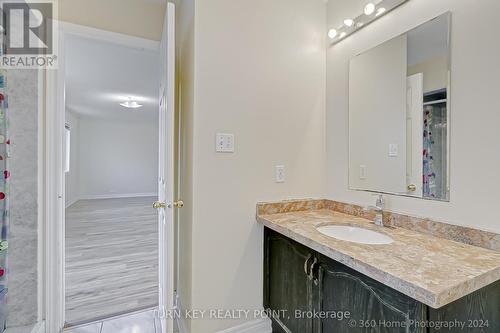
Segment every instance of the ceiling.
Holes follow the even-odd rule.
[[[158,112],[159,76],[159,65],[158,52],[154,51],[128,47],[116,44],[89,39],[81,37],[72,36],[66,42],[66,106],[68,110],[80,116],[134,120],[141,119],[157,120]],[[129,96],[136,100],[144,106],[137,109],[128,109],[120,106]]]
[[[62,21],[95,28],[158,41],[160,40],[163,26],[166,8],[167,0],[58,0],[58,19]]]

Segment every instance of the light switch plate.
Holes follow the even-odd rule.
[[[234,151],[234,136],[233,134],[221,133],[217,133],[216,136],[216,143],[215,141],[216,148],[216,152],[229,153],[233,153]]]
[[[367,169],[366,165],[360,165],[359,168],[359,179],[361,180],[365,180],[367,178],[366,175],[366,169]]]
[[[389,157],[397,157],[398,155],[398,144],[389,144]]]
[[[276,183],[284,183],[285,181],[285,166],[283,165],[279,165],[275,166],[275,179]]]

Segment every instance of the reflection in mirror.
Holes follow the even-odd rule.
[[[450,50],[449,46],[450,24],[450,14],[446,13],[408,32],[386,42],[353,58],[350,63],[349,80],[349,185],[351,189],[397,194],[436,200],[449,200],[449,106]]]

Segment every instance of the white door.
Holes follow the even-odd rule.
[[[423,163],[422,159],[423,149],[423,73],[418,73],[407,77],[407,194],[413,196],[422,197],[423,193]]]
[[[174,306],[174,209],[176,205],[174,201],[174,134],[175,82],[175,5],[168,2],[165,17],[160,49],[160,81],[159,130],[159,166],[158,189],[158,201],[154,207],[158,209],[159,235],[159,303],[161,317],[162,333],[173,333],[173,321],[167,314]]]

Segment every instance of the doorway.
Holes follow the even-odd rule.
[[[174,209],[183,206],[174,201],[174,147],[178,139],[175,127],[175,6],[168,2],[166,10],[162,36],[159,42],[67,23],[59,22],[59,67],[57,71],[46,71],[46,87],[47,93],[44,135],[47,148],[44,156],[46,184],[46,195],[44,215],[47,222],[45,230],[46,247],[45,268],[45,325],[47,331],[59,333],[66,327],[91,321],[96,323],[115,315],[135,313],[151,313],[150,300],[155,296],[154,307],[155,331],[169,333],[173,331],[173,319],[163,315],[174,308]],[[90,311],[89,317],[77,319],[78,310],[71,314],[67,311],[70,304],[66,296],[73,280],[68,277],[68,262],[80,264],[85,257],[79,254],[70,259],[66,242],[76,244],[71,251],[90,250],[89,242],[81,242],[82,228],[70,230],[69,224],[77,225],[92,220],[83,227],[103,227],[99,220],[109,223],[112,219],[116,223],[105,231],[128,230],[117,243],[124,243],[121,259],[129,259],[142,253],[138,234],[152,217],[156,218],[156,232],[152,233],[156,239],[147,243],[151,250],[148,254],[156,259],[156,264],[151,263],[157,272],[155,289],[150,299],[146,290],[138,291],[127,306],[120,309],[116,306],[112,306],[114,313],[109,314],[102,309]],[[119,106],[116,115],[92,120],[87,119],[103,117],[102,112],[96,112],[97,104],[87,108],[77,106],[71,92],[71,69],[67,72],[67,63],[71,64],[71,52],[67,50],[73,39],[116,47],[130,48],[134,52],[152,52],[158,56],[152,80],[157,80],[153,97],[123,90],[118,101],[116,94],[92,92],[83,100],[95,103],[105,100]],[[135,165],[133,177],[139,178],[147,172],[141,173],[144,160],[139,168],[136,164],[138,156],[146,156],[148,150],[156,151],[156,175],[153,179],[154,193],[145,188],[146,181],[135,182],[135,186],[130,186],[132,180],[126,176],[107,188],[108,194],[96,194],[95,189],[109,183],[131,165]],[[85,157],[98,156],[115,159],[125,148],[124,142],[136,145],[152,133],[157,133],[157,143],[136,148],[132,154],[127,150],[127,159],[120,167],[104,165]],[[86,263],[88,269],[81,269],[73,275],[87,284],[86,293],[91,294],[95,292],[96,279],[91,276],[100,260],[96,256],[113,252],[102,249],[93,254],[87,253],[88,258],[95,258]],[[128,67],[107,74],[118,77],[137,91],[147,85],[132,69],[140,66],[135,62]],[[79,189],[73,192],[65,185],[74,166],[92,169],[91,177],[100,179],[96,187],[81,174],[78,178]],[[115,274],[123,279],[130,278],[132,273],[144,273],[143,259],[121,266],[128,268]],[[148,116],[144,111],[148,102],[155,106],[154,117],[155,129],[145,133],[139,129]],[[94,79],[103,73],[92,75],[81,66],[77,66],[76,72],[97,87],[104,82]],[[121,132],[123,134],[110,145],[102,139],[103,133]],[[97,230],[85,236],[101,235],[101,240],[93,241],[100,246],[105,243],[111,245],[103,230]],[[72,145],[76,137],[78,157],[86,160],[83,164],[72,162]],[[137,286],[129,282],[114,295],[126,296]],[[73,94],[83,94],[87,88],[77,85]],[[136,222],[136,226],[126,227],[125,222],[127,218]],[[111,146],[112,153],[99,153],[105,146]],[[116,212],[123,207],[129,208],[126,214]],[[78,118],[75,125],[71,125],[71,116]],[[98,61],[102,61],[104,54],[100,49]],[[124,125],[128,122],[134,125],[132,130]],[[105,111],[112,114],[113,109],[109,105]],[[73,242],[66,238],[67,234],[73,235]],[[89,218],[89,211],[99,214]],[[97,172],[108,169],[104,176]],[[114,325],[114,321],[104,320],[110,325]],[[113,218],[113,214],[122,214],[117,218]],[[150,245],[156,243],[156,250]],[[86,152],[78,152],[79,147]]]
[[[158,155],[159,55],[157,51],[133,48],[113,43],[77,36],[68,36],[65,45],[65,128],[64,159],[65,197],[65,316],[67,325],[79,324],[158,306],[158,232],[157,213],[150,205],[157,200]]]

